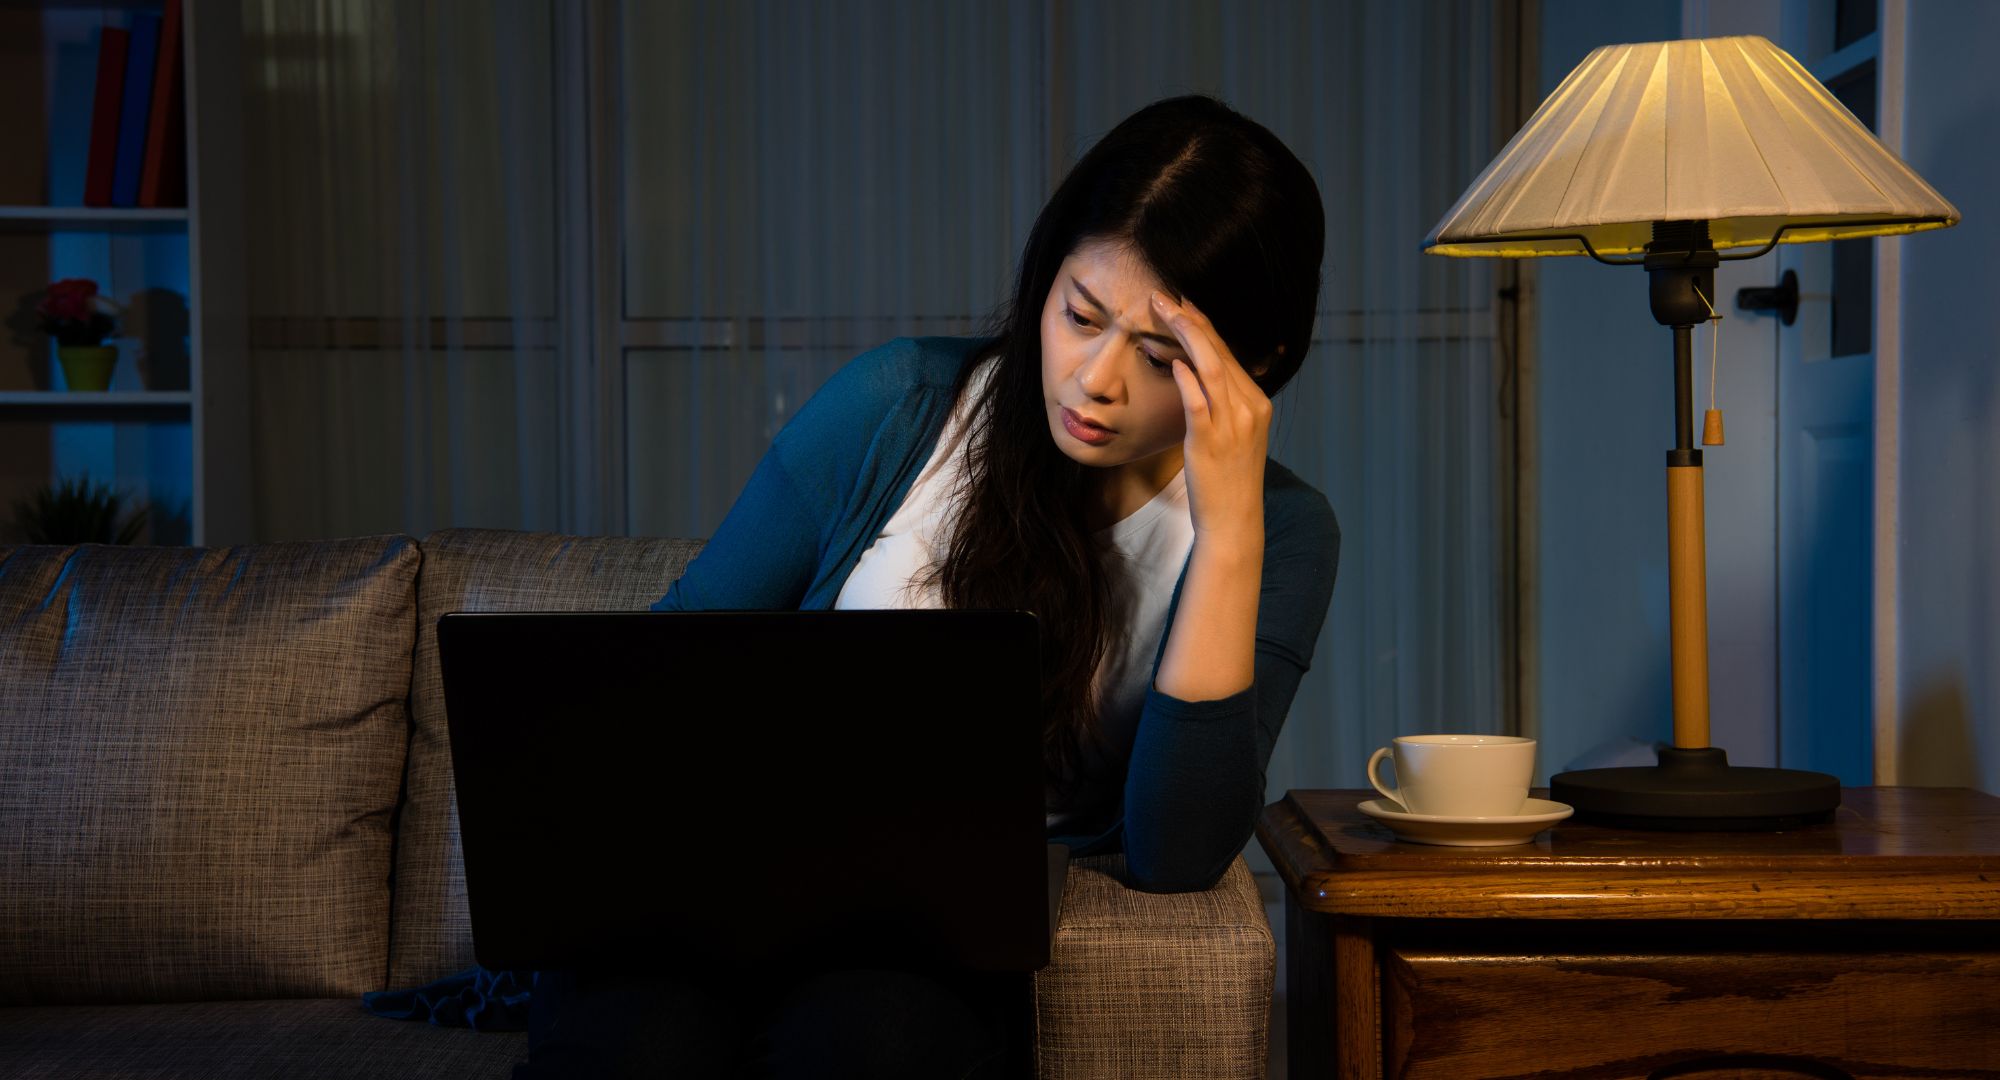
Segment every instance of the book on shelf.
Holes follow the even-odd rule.
[[[132,16],[119,126],[118,149],[114,177],[112,205],[119,207],[136,207],[145,150],[161,17],[149,12],[139,12]]]
[[[122,104],[122,85],[129,40],[128,30],[106,26],[100,33],[99,53],[86,174],[84,205],[92,207],[112,206],[113,183],[119,132],[119,115]]]
[[[129,28],[107,26],[101,30],[83,203],[90,207],[174,207],[186,205],[185,80],[183,53],[183,0],[165,0],[161,13],[135,12]]]
[[[144,158],[138,194],[138,203],[142,208],[185,205],[185,108],[183,83],[182,0],[166,0],[159,38]]]

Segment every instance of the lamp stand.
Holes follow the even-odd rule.
[[[1710,746],[1703,471],[1701,451],[1692,444],[1692,327],[1710,317],[1718,255],[1711,242],[1706,221],[1655,222],[1644,265],[1649,274],[1651,307],[1656,320],[1672,329],[1674,343],[1676,446],[1667,452],[1671,644],[1674,747],[1660,750],[1658,766],[1569,771],[1551,777],[1551,798],[1572,805],[1585,820],[1622,827],[1688,830],[1773,831],[1826,819],[1840,803],[1837,778],[1808,771],[1728,765],[1724,750]]]

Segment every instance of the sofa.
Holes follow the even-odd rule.
[[[382,1019],[363,1010],[363,992],[422,984],[474,966],[433,628],[445,611],[644,609],[678,575],[700,541],[572,536],[493,530],[446,530],[422,539],[386,536],[224,548],[0,546],[0,1076],[162,1078],[501,1077],[526,1054],[526,1034]],[[1262,1077],[1276,952],[1260,899],[1241,857],[1209,891],[1145,894],[1122,884],[1122,856],[1079,858],[1071,869],[1051,963],[1034,978],[1037,1069],[1043,1077]]]

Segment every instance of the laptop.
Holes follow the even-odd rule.
[[[1027,611],[451,613],[439,618],[438,639],[476,960],[489,969],[541,970],[688,959],[746,970],[803,964],[940,965],[990,972],[1034,972],[1047,964],[1069,849],[1046,841],[1036,621]]]

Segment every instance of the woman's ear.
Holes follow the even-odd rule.
[[[1285,351],[1285,346],[1281,343],[1275,348],[1272,358],[1260,361],[1248,370],[1253,378],[1261,378],[1267,373],[1271,366],[1272,360],[1278,357],[1282,357]]]

